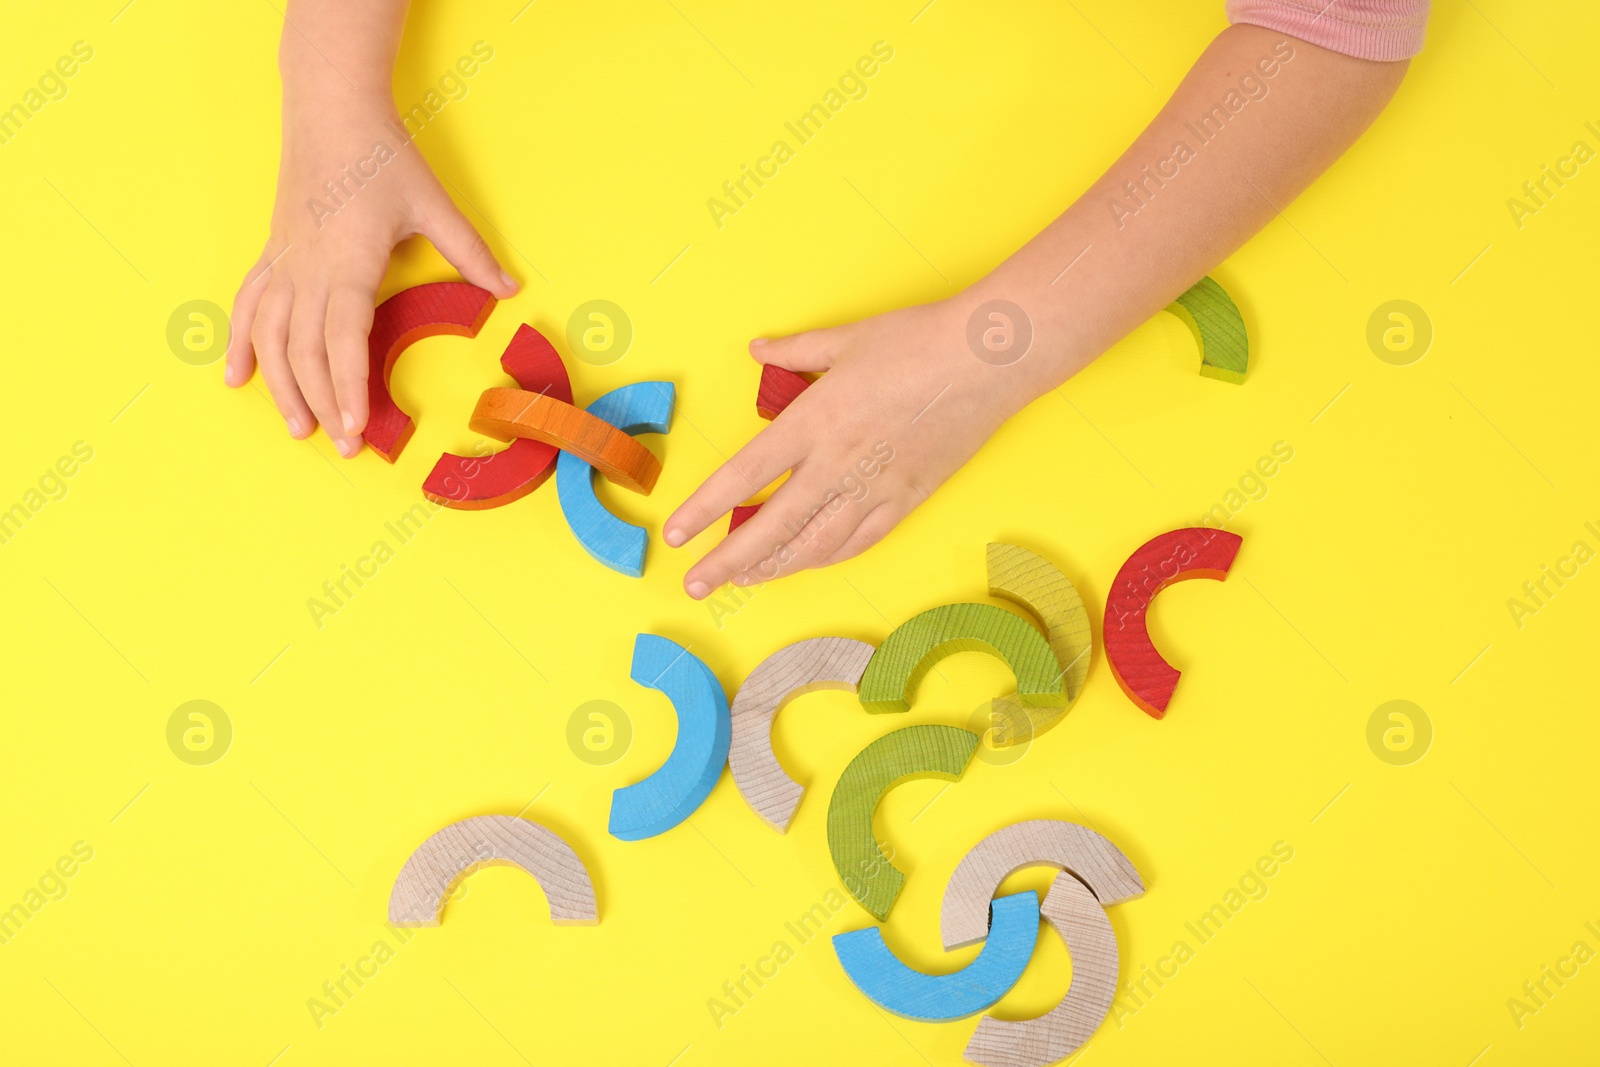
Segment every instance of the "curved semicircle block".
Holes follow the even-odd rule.
[[[593,883],[581,859],[556,832],[520,817],[491,815],[464,819],[433,834],[408,857],[392,889],[388,911],[390,923],[402,926],[439,926],[442,909],[450,893],[465,878],[481,867],[505,865],[520,867],[539,883],[548,901],[553,924],[591,925],[599,921]]]
[[[439,335],[475,337],[494,308],[496,299],[487,291],[464,282],[439,282],[416,286],[397,293],[376,307],[368,339],[369,355],[368,393],[369,417],[362,436],[369,446],[391,464],[396,460],[416,428],[410,417],[397,406],[390,393],[390,380],[394,364],[409,345],[424,338]]]
[[[1071,958],[1072,976],[1067,994],[1053,1009],[1037,1018],[1013,1021],[984,1015],[964,1051],[963,1059],[988,1067],[1041,1067],[1060,1062],[1087,1042],[1103,1022],[1115,998],[1119,967],[1117,939],[1103,906],[1083,884],[1069,874],[1058,874],[1040,907],[1040,914],[1065,942]]]
[[[482,510],[509,504],[538,488],[554,473],[558,450],[548,443],[519,438],[506,449],[487,456],[467,457],[444,452],[423,484],[424,495],[437,504],[461,510]],[[556,350],[542,334],[525,323],[518,328],[500,360],[503,369],[524,390],[541,393],[570,404],[573,399],[569,375]]]
[[[779,833],[786,831],[805,789],[791,778],[779,764],[770,743],[774,716],[791,700],[806,693],[824,689],[856,691],[874,646],[844,637],[823,637],[799,641],[774,652],[753,670],[737,692],[731,706],[732,734],[728,763],[738,790],[752,809]]]
[[[848,892],[880,922],[886,919],[907,878],[882,851],[873,834],[873,815],[883,795],[900,783],[919,778],[959,779],[981,740],[977,734],[961,728],[937,725],[920,725],[895,730],[872,742],[852,759],[841,775],[830,800],[827,821],[827,835],[831,858]]]
[[[952,1021],[985,1010],[1006,994],[1019,979],[1032,956],[1037,941],[1040,912],[1038,896],[1031,890],[993,900],[993,919],[983,949],[967,966],[950,974],[929,975],[906,966],[888,949],[878,926],[835,935],[833,945],[840,962],[851,982],[876,1005],[905,1018],[930,1022]]]
[[[941,906],[941,938],[947,951],[984,939],[990,901],[1006,877],[1026,867],[1043,865],[1059,867],[1086,885],[1103,907],[1142,896],[1146,888],[1131,861],[1104,836],[1091,829],[1072,822],[1045,819],[1021,821],[987,836],[964,855],[948,882]]]
[[[1162,590],[1175,582],[1197,578],[1224,580],[1243,541],[1238,534],[1206,527],[1178,529],[1155,537],[1136,550],[1120,568],[1108,594],[1103,632],[1107,660],[1121,689],[1139,707],[1157,719],[1163,718],[1181,673],[1165,661],[1153,645],[1147,630],[1147,611],[1152,600]]]
[[[1237,384],[1243,383],[1248,370],[1248,337],[1242,315],[1223,287],[1210,276],[1205,276],[1165,309],[1176,315],[1190,328],[1202,355],[1201,375]]]
[[[1093,638],[1087,610],[1071,581],[1049,560],[1020,546],[1002,543],[989,543],[985,552],[990,595],[1011,600],[1028,609],[1043,625],[1058,664],[1068,703],[1076,699],[1084,684],[1092,656]],[[1055,725],[1065,715],[1065,708],[1030,709],[1009,694],[993,701],[991,742],[998,747],[1030,741]],[[1028,723],[1031,728],[1025,731],[1011,725]]]
[[[562,451],[556,465],[556,487],[560,506],[572,533],[591,556],[613,570],[634,577],[641,577],[648,539],[646,529],[623,521],[602,506],[594,490],[595,469],[577,455]],[[671,382],[646,381],[629,384],[597,398],[587,409],[589,413],[631,436],[643,433],[668,433],[674,407],[675,387]]]
[[[860,700],[865,709],[876,714],[909,711],[909,695],[934,661],[957,651],[989,651],[1009,664],[1017,681],[1016,698],[1028,708],[1063,707],[1068,703],[1055,653],[1037,629],[1017,614],[987,603],[948,604],[924,611],[896,628],[879,648],[867,666],[860,685]]]
[[[700,660],[676,643],[654,634],[637,635],[631,672],[632,680],[667,695],[679,720],[675,746],[666,761],[645,780],[614,791],[607,830],[616,838],[632,841],[657,836],[682,822],[700,806],[714,787],[726,760],[731,738],[730,710],[719,681]]]
[[[477,401],[468,425],[473,431],[505,442],[520,437],[546,442],[566,452],[575,453],[616,484],[648,496],[660,473],[660,460],[631,437],[591,413],[543,394],[517,389],[498,387],[484,390]]]

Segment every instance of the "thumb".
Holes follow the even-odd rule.
[[[838,353],[839,341],[836,328],[814,330],[779,338],[759,338],[752,341],[749,348],[750,353],[758,362],[801,372],[820,372],[830,369]]]
[[[441,254],[461,275],[467,282],[487,290],[500,299],[510,298],[518,291],[519,285],[500,265],[484,239],[444,192],[440,190],[437,203],[433,207],[421,230]]]

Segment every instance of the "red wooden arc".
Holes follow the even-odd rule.
[[[487,291],[463,282],[440,282],[416,286],[399,292],[377,307],[369,337],[369,417],[362,435],[369,446],[391,464],[395,461],[416,429],[411,417],[401,410],[390,395],[390,377],[395,362],[408,346],[423,338],[439,335],[475,337],[495,306],[495,298]]]
[[[444,452],[423,484],[424,495],[438,504],[464,510],[479,510],[501,506],[522,498],[545,482],[554,472],[559,451],[550,444],[525,438],[515,440],[508,448],[484,457],[464,457]],[[574,402],[569,376],[559,354],[543,335],[525,323],[519,327],[501,358],[502,368],[526,391],[543,393],[570,405]]]
[[[1147,614],[1150,603],[1159,592],[1175,582],[1196,578],[1225,579],[1243,541],[1238,534],[1204,527],[1179,529],[1157,536],[1136,550],[1118,571],[1108,595],[1103,630],[1104,645],[1108,662],[1121,690],[1139,707],[1158,720],[1163,717],[1181,674],[1163,659],[1148,635]]]
[[[756,402],[757,412],[763,419],[773,420],[807,388],[812,384],[811,380],[793,371],[771,364],[763,365]],[[729,535],[750,518],[761,508],[760,504],[735,506],[730,515],[728,529]]]

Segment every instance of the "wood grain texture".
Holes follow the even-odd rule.
[[[756,403],[758,415],[765,419],[774,419],[802,392],[812,384],[810,380],[790,370],[772,365],[763,365]],[[730,514],[728,528],[729,535],[757,512],[761,507],[760,503],[736,506]]]
[[[780,767],[770,741],[774,716],[791,700],[806,693],[827,689],[855,692],[875,646],[844,637],[822,637],[799,641],[774,652],[752,671],[736,694],[731,707],[732,731],[729,764],[735,784],[750,807],[778,832],[785,833],[805,790]]]
[[[1195,338],[1202,356],[1201,375],[1241,385],[1247,375],[1249,355],[1248,337],[1242,315],[1223,287],[1209,275],[1182,294],[1166,309],[1186,323]]]
[[[1135,551],[1119,570],[1108,593],[1103,632],[1107,660],[1120,688],[1136,705],[1157,719],[1163,718],[1181,673],[1166,662],[1155,648],[1148,634],[1147,616],[1150,603],[1160,591],[1175,582],[1197,578],[1225,579],[1242,542],[1238,534],[1206,527],[1176,529],[1152,539]]]
[[[883,795],[895,786],[911,779],[936,778],[952,781],[960,777],[979,743],[979,735],[958,727],[923,725],[898,729],[869,744],[845,767],[831,798],[826,826],[831,858],[849,893],[881,922],[886,919],[905,882],[905,876],[882,851],[873,833],[873,815]]]
[[[634,577],[641,577],[649,538],[645,529],[622,520],[603,507],[594,490],[595,469],[574,453],[562,452],[557,465],[557,492],[561,510],[573,534],[591,556],[613,570]],[[675,387],[671,382],[645,381],[623,386],[594,400],[587,412],[629,435],[668,432],[674,407]]]
[[[409,856],[394,884],[388,907],[389,922],[402,926],[438,926],[445,901],[460,882],[481,867],[510,865],[524,870],[538,882],[546,895],[553,924],[591,925],[599,922],[594,887],[585,865],[570,846],[552,830],[518,816],[490,815],[464,819],[433,834]]]
[[[1009,664],[1017,681],[1016,699],[1027,708],[1060,708],[1068,703],[1055,653],[1039,631],[1020,616],[991,604],[967,603],[944,605],[920,613],[893,631],[871,660],[860,685],[860,699],[865,709],[876,714],[908,711],[909,697],[933,662],[960,651],[989,651]]]
[[[677,716],[678,728],[675,746],[665,762],[645,780],[614,791],[608,829],[618,839],[632,841],[656,836],[678,825],[692,814],[711,792],[726,762],[731,736],[730,710],[720,683],[704,663],[677,643],[655,635],[641,634],[637,636],[630,675],[635,682],[666,694]]]
[[[1058,1062],[1085,1044],[1103,1022],[1115,997],[1119,966],[1116,936],[1102,904],[1083,884],[1066,872],[1056,877],[1039,911],[1068,947],[1073,973],[1067,994],[1052,1010],[1037,1018],[1020,1021],[1001,1020],[985,1014],[963,1053],[965,1060],[988,1067],[1039,1067]]]
[[[941,907],[941,937],[946,950],[972,944],[984,938],[990,900],[1006,878],[1027,866],[1056,866],[1074,875],[1086,885],[1104,907],[1141,896],[1146,889],[1134,865],[1110,841],[1092,829],[1063,820],[1030,820],[1012,824],[984,838],[963,857],[947,884]]]
[[[475,432],[507,442],[519,436],[541,441],[578,456],[617,484],[648,496],[661,472],[658,459],[631,437],[588,412],[548,396],[519,389],[491,388],[481,393],[468,426]]]
[[[507,449],[485,456],[460,456],[450,453],[442,454],[422,486],[425,495],[435,503],[461,510],[482,510],[502,506],[522,498],[544,483],[555,470],[558,449],[544,442],[518,438]],[[519,326],[500,360],[503,369],[524,390],[544,394],[569,405],[573,400],[569,374],[555,349],[544,336],[525,323]]]
[[[1069,705],[1083,688],[1092,657],[1093,637],[1088,613],[1074,586],[1058,568],[1043,557],[1019,546],[1002,543],[990,543],[985,551],[990,595],[1011,600],[1028,609],[1044,627],[1058,666]],[[999,747],[1029,741],[1053,727],[1065,714],[1065,708],[1029,708],[1010,695],[998,698],[990,707],[995,726],[990,734],[992,743]],[[1027,723],[1027,729],[1014,728]]]
[[[1028,891],[996,899],[993,903],[993,922],[982,951],[962,969],[946,974],[927,974],[908,967],[885,945],[880,927],[870,927],[837,935],[832,939],[836,954],[850,981],[876,1005],[905,1018],[927,1022],[945,1022],[966,1017],[989,1008],[1014,986],[1031,958],[1037,942],[1040,908],[1037,893]]]
[[[369,446],[387,461],[393,464],[414,432],[414,422],[397,406],[390,393],[390,378],[395,363],[408,346],[425,337],[444,335],[475,337],[495,306],[496,300],[489,292],[463,282],[441,282],[415,286],[395,294],[376,308],[368,340],[369,353],[368,395],[369,417],[362,436]]]
[[[796,398],[813,383],[796,372],[767,363],[762,369],[756,403],[757,412],[763,419],[773,420]]]

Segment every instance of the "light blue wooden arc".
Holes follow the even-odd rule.
[[[666,761],[645,780],[614,791],[608,829],[615,838],[632,841],[656,836],[680,824],[702,804],[716,783],[727,760],[731,739],[730,707],[720,683],[703,662],[674,642],[652,634],[639,634],[636,641],[630,676],[635,682],[666,694],[679,719],[675,746]]]
[[[573,454],[563,451],[557,461],[556,486],[560,506],[573,535],[593,557],[615,571],[634,577],[641,577],[648,538],[646,529],[621,520],[603,507],[594,492],[595,469]],[[674,406],[675,388],[671,382],[647,381],[629,384],[601,396],[588,406],[586,411],[630,435],[668,432]]]
[[[1039,902],[1037,892],[1028,891],[994,899],[989,934],[978,956],[963,969],[949,974],[929,975],[906,966],[888,948],[877,926],[836,935],[832,940],[836,953],[848,977],[864,995],[882,1008],[909,1019],[932,1022],[950,1021],[982,1012],[1000,999],[1020,978],[1035,949],[1039,924]]]

